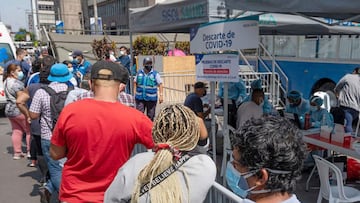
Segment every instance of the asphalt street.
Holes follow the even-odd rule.
[[[31,167],[26,167],[29,162],[25,157],[19,160],[13,160],[12,157],[13,151],[11,141],[11,126],[9,120],[1,114],[0,119],[0,148],[1,152],[0,157],[0,203],[40,203],[40,197],[38,194],[38,189],[40,186],[39,180],[40,178],[40,173],[37,168]],[[26,151],[25,145],[23,145],[23,151]]]

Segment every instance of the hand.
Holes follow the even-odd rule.
[[[163,95],[161,93],[159,96],[159,102],[160,104],[163,103]]]
[[[31,124],[31,120],[33,120],[29,117],[31,116],[27,116],[27,118],[26,118],[28,123]]]

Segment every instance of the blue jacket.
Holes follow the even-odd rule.
[[[139,100],[152,101],[156,101],[158,100],[157,91],[158,84],[156,78],[158,72],[153,70],[146,74],[142,69],[138,71],[136,78],[136,92],[135,99]]]

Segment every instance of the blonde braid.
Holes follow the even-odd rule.
[[[189,151],[196,147],[198,141],[200,136],[200,127],[195,113],[190,109],[180,104],[170,105],[163,108],[155,119],[153,128],[152,129],[152,135],[155,144],[161,143],[165,143],[177,148],[181,151]],[[153,178],[165,170],[173,164],[173,154],[168,150],[159,150],[154,156],[150,163],[141,170],[137,179],[135,187],[132,196],[131,202],[136,203],[138,202],[141,186],[152,181]],[[170,202],[174,203],[178,203],[182,202],[182,195],[181,182],[178,175],[174,173],[153,188],[151,188],[149,192],[152,203],[166,203]]]

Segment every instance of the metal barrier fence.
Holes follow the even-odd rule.
[[[164,104],[183,103],[187,95],[193,91],[193,85],[196,81],[195,72],[174,72],[172,73],[161,73],[162,78],[164,86]],[[283,105],[281,102],[281,98],[282,96],[279,91],[280,87],[280,83],[272,83],[273,77],[271,72],[262,73],[254,72],[240,72],[239,75],[243,80],[245,84],[246,88],[246,93],[249,94],[251,87],[251,82],[258,79],[262,79],[262,87],[265,94],[269,96],[269,99],[275,108]],[[275,78],[279,78],[276,72],[275,74]],[[272,88],[271,84],[276,86]]]
[[[183,103],[188,93],[192,92],[193,90],[193,85],[195,82],[195,73],[193,72],[175,72],[173,73],[161,73],[161,77],[163,81],[164,87],[164,103],[166,104]]]

